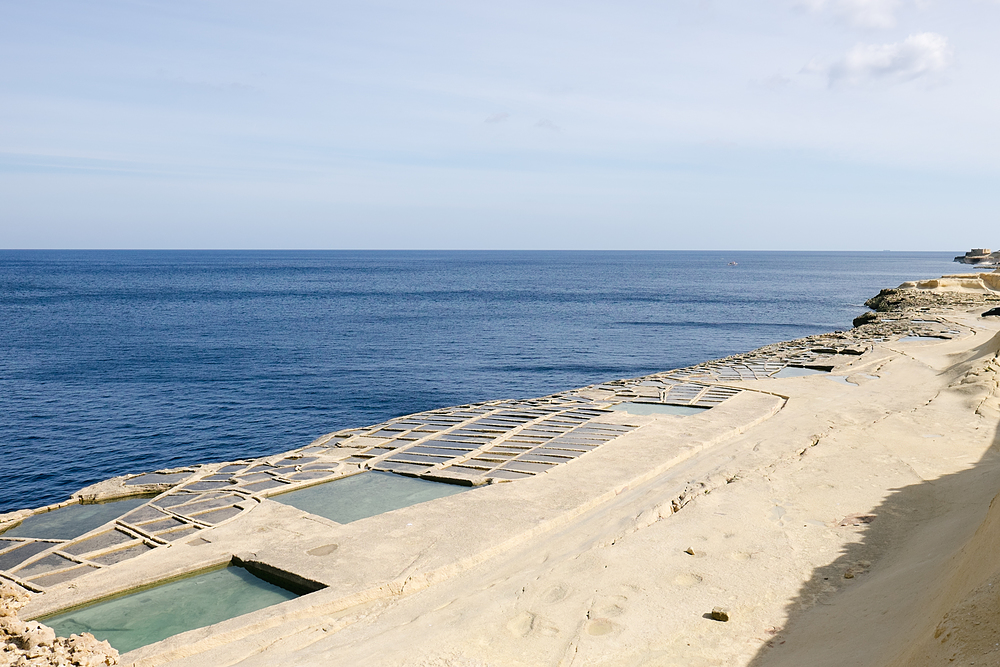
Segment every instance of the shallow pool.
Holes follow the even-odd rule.
[[[710,408],[672,405],[653,403],[647,403],[625,402],[611,407],[614,410],[623,411],[633,415],[653,415],[662,414],[680,416],[686,416],[703,413]]]
[[[91,632],[98,640],[106,640],[115,648],[124,653],[186,631],[210,625],[295,598],[296,594],[257,578],[241,567],[230,566],[224,568],[178,580],[60,614],[38,619],[55,630],[57,636],[67,637],[73,633]]]
[[[340,523],[347,523],[416,504],[459,493],[473,488],[407,477],[391,473],[365,472],[360,474],[271,497],[270,499]]]
[[[829,372],[821,369],[787,366],[771,376],[775,378],[788,378],[801,377],[819,374],[825,374]]]
[[[6,537],[22,537],[69,540],[77,537],[121,516],[148,501],[150,497],[140,497],[105,503],[69,505],[52,511],[34,515],[25,519],[19,524],[1,533]]]

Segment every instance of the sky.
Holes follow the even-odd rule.
[[[957,250],[1000,244],[1000,39],[1000,3],[995,0],[704,0],[374,2],[218,0],[121,1],[0,0],[0,248],[227,248]]]

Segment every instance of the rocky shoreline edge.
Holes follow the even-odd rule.
[[[10,582],[0,579],[0,667],[52,666],[101,667],[108,665],[118,665],[120,653],[109,645],[107,641],[97,641],[91,633],[73,634],[69,638],[57,637],[52,629],[36,621],[23,621],[18,618],[18,611],[29,602],[31,595],[28,591]]]

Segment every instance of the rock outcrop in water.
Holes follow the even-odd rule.
[[[870,324],[879,324],[886,334],[898,333],[898,328],[881,321],[879,315],[889,313],[906,314],[908,310],[913,317],[920,311],[944,308],[970,308],[1000,302],[1000,296],[992,292],[1000,288],[1000,273],[989,273],[950,275],[937,279],[902,283],[901,287],[884,289],[864,303],[871,311],[865,312],[853,320],[855,328]],[[870,329],[865,332],[870,335],[875,332]]]
[[[18,611],[29,602],[30,594],[25,589],[0,580],[0,667],[59,666],[95,667],[118,664],[119,653],[105,641],[97,641],[90,633],[74,634],[67,638],[56,637],[52,629],[35,621],[23,621],[18,618]]]

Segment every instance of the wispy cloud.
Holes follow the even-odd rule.
[[[802,4],[815,12],[829,13],[858,27],[867,28],[891,28],[895,26],[897,21],[896,15],[903,5],[903,0],[802,0]]]
[[[551,131],[559,131],[560,128],[552,121],[548,119],[541,119],[535,124],[537,128],[545,129]]]
[[[494,124],[501,123],[507,120],[510,116],[510,114],[505,112],[501,112],[490,115],[486,118],[484,122]]]
[[[911,35],[901,42],[886,44],[859,44],[845,54],[843,58],[828,67],[811,67],[826,72],[831,86],[840,85],[863,86],[881,84],[894,84],[939,74],[949,68],[953,61],[953,53],[947,39],[942,35],[927,32]]]

